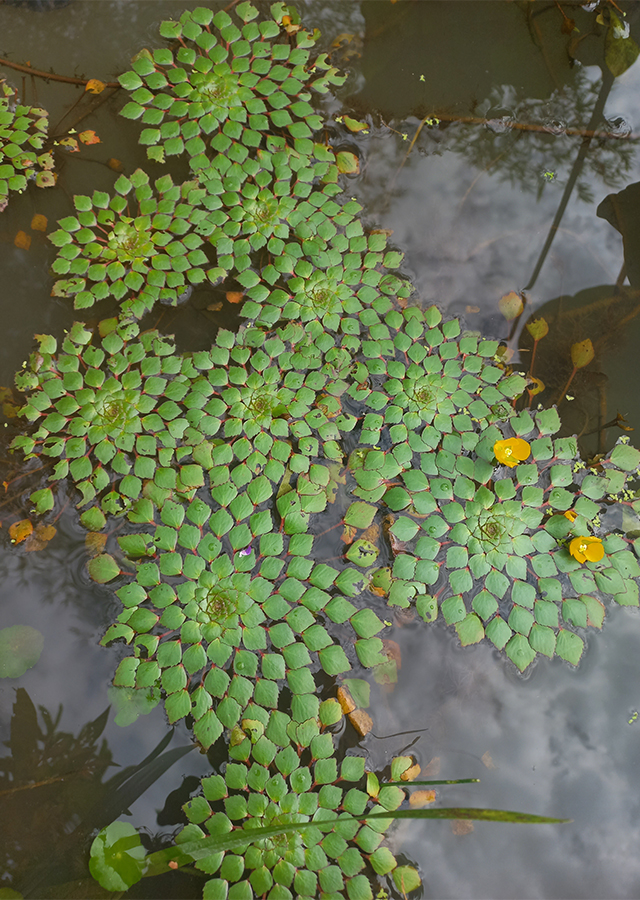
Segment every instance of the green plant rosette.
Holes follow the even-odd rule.
[[[131,92],[131,100],[123,107],[121,114],[144,125],[140,138],[150,159],[160,163],[170,156],[188,153],[193,170],[209,167],[211,155],[221,154],[233,162],[241,163],[263,146],[266,134],[285,132],[295,145],[304,149],[323,122],[310,103],[311,91],[326,93],[331,85],[341,84],[344,80],[321,53],[311,62],[310,51],[318,37],[300,28],[290,43],[282,23],[287,8],[281,3],[272,4],[272,19],[257,21],[258,11],[247,1],[234,7],[233,15],[200,7],[183,13],[178,21],[164,21],[159,28],[162,37],[180,46],[140,53],[133,62],[132,70],[119,77],[122,87]]]
[[[206,192],[194,181],[175,186],[168,174],[155,181],[156,197],[146,173],[139,169],[128,178],[122,174],[114,184],[115,196],[96,190],[92,196],[77,195],[73,198],[77,214],[58,220],[60,228],[48,236],[59,252],[52,266],[53,273],[64,276],[54,283],[52,296],[73,297],[75,309],[89,308],[99,301],[111,297],[121,301],[122,316],[140,318],[151,309],[156,301],[174,305],[195,285],[205,281],[209,259],[202,249],[203,240],[196,228],[209,214],[201,204]]]

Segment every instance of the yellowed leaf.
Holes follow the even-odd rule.
[[[237,291],[226,291],[226,298],[229,303],[236,304],[240,303],[242,300],[244,295],[243,292]]]
[[[38,157],[38,162],[41,167],[46,170],[54,169],[55,161],[52,152],[48,152],[43,154]]]
[[[218,312],[223,308],[223,304],[222,301],[218,301],[210,304],[206,307],[208,311],[214,312]]]
[[[528,322],[526,326],[529,333],[536,342],[548,334],[549,329],[548,324],[544,318],[542,317]]]
[[[344,714],[348,714],[356,709],[356,705],[350,693],[347,688],[343,686],[339,686],[337,690],[337,699]]]
[[[522,313],[524,306],[522,296],[514,291],[510,291],[499,300],[499,307],[500,311],[507,321],[513,320]]]
[[[20,249],[29,250],[31,243],[31,236],[27,234],[23,231],[19,230],[15,236],[14,241],[14,245]]]
[[[582,368],[589,364],[594,359],[594,349],[591,340],[588,338],[583,341],[578,343],[574,343],[571,348],[571,357],[573,365],[577,369]]]
[[[86,549],[91,556],[98,556],[103,552],[107,539],[107,535],[96,532],[89,532],[85,538],[85,545]]]
[[[282,19],[282,26],[286,31],[289,35],[297,33],[301,28],[301,24],[294,23],[291,16],[285,15]]]
[[[118,172],[122,172],[124,168],[123,163],[119,159],[113,158],[109,158],[107,161],[107,165],[113,170]]]
[[[98,79],[90,79],[87,83],[85,88],[85,92],[90,92],[94,94],[99,94],[105,89],[106,85],[105,83]]]
[[[409,798],[409,803],[412,808],[420,808],[434,802],[436,798],[436,790],[419,790],[412,793]]]
[[[348,526],[346,525],[342,533],[341,538],[343,542],[349,544],[353,542],[357,533],[357,528],[354,526]]]
[[[46,525],[39,523],[33,533],[26,539],[24,546],[25,551],[32,552],[42,550],[55,535],[58,530],[52,525]]]
[[[79,152],[79,148],[78,143],[76,139],[71,137],[67,137],[56,143],[60,146],[64,147],[70,152]]]
[[[421,768],[419,764],[416,763],[408,769],[403,772],[400,777],[400,780],[409,782],[415,780],[421,772]]]
[[[48,222],[47,217],[41,214],[35,214],[32,218],[30,226],[32,230],[43,232],[45,232],[47,227]]]
[[[49,171],[43,171],[36,174],[36,186],[43,188],[55,186],[57,179],[57,174]]]
[[[528,385],[528,389],[529,393],[533,396],[544,391],[546,387],[543,381],[530,375],[530,384]]]
[[[366,529],[361,536],[362,538],[367,540],[374,544],[378,541],[380,534],[380,524],[374,523]]]
[[[22,407],[11,403],[6,402],[2,404],[2,409],[3,413],[6,418],[15,418],[20,414]],[[624,430],[633,430],[628,428]]]
[[[9,528],[9,533],[12,543],[17,544],[25,540],[33,531],[33,525],[28,519],[24,519],[12,524]]]
[[[357,709],[348,714],[348,717],[351,723],[360,736],[363,737],[373,729],[373,721],[370,715],[365,710]]]
[[[466,313],[472,314],[476,314],[480,312],[480,307],[475,305],[467,305],[465,308]]]

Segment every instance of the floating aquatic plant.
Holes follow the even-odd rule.
[[[190,364],[175,355],[173,345],[151,330],[140,335],[137,324],[119,325],[117,318],[102,323],[102,338],[98,346],[93,341],[93,334],[80,323],[75,323],[58,351],[57,340],[48,334],[39,336],[39,350],[30,357],[29,366],[15,378],[18,386],[31,392],[21,415],[37,426],[33,433],[17,437],[12,444],[29,456],[57,459],[49,480],[57,481],[69,475],[82,495],[80,506],[88,504],[99,496],[103,513],[117,513],[139,497],[145,480],[154,478],[157,468],[171,466],[178,442],[184,435],[189,421],[174,422],[180,410],[175,400],[197,401],[201,395],[196,388],[190,393],[191,382],[181,370],[192,371]],[[44,488],[31,496],[39,512],[51,509],[54,501],[51,488]],[[96,518],[104,524],[104,516],[100,513]]]
[[[258,11],[248,1],[235,6],[233,16],[222,10],[216,12],[202,7],[183,13],[178,21],[164,21],[159,29],[163,38],[174,42],[172,49],[143,50],[134,61],[132,70],[120,76],[120,84],[131,93],[131,101],[122,108],[122,115],[145,124],[140,137],[150,159],[163,163],[166,157],[187,153],[193,170],[208,168],[212,155],[222,154],[230,161],[242,163],[264,145],[265,135],[285,133],[297,149],[305,147],[322,124],[322,119],[310,103],[311,91],[326,93],[331,86],[345,81],[322,53],[311,60],[310,51],[318,38],[301,28],[289,39],[282,25],[287,9],[281,2],[271,5],[272,18],[256,22]]]
[[[51,170],[53,166],[53,159],[50,153],[41,152],[47,137],[48,119],[46,111],[40,108],[12,103],[13,91],[0,79],[0,90],[3,94],[0,98],[0,212],[7,205],[9,191],[25,191],[29,178],[34,177],[38,187],[47,187],[55,184],[55,178]]]
[[[122,174],[114,184],[115,196],[96,190],[91,197],[80,195],[74,197],[76,214],[59,220],[60,228],[48,236],[59,252],[52,267],[54,274],[66,276],[55,282],[52,296],[73,297],[75,309],[85,309],[110,296],[122,301],[122,314],[140,318],[158,301],[175,305],[191,286],[205,281],[208,258],[201,248],[204,239],[196,232],[197,225],[207,218],[207,210],[200,205],[205,192],[194,182],[176,186],[168,174],[155,181],[156,197],[145,172],[139,169],[128,178]]]
[[[91,531],[105,531],[109,514],[126,518],[126,527],[87,564],[93,580],[114,586],[124,607],[102,641],[124,640],[133,650],[117,667],[115,686],[163,700],[170,722],[186,719],[204,750],[223,740],[230,756],[223,773],[202,779],[202,792],[184,805],[188,823],[178,840],[205,873],[204,897],[372,897],[370,871],[406,892],[420,884],[416,871],[398,863],[383,842],[389,820],[363,822],[365,812],[395,810],[406,798],[400,787],[364,778],[365,758],[348,754],[339,765],[333,733],[346,712],[325,682],[351,673],[347,684],[394,681],[396,665],[383,642],[386,607],[414,607],[427,623],[442,615],[466,646],[487,638],[523,672],[539,654],[579,662],[585,628],[602,627],[605,595],[624,605],[639,605],[636,540],[602,525],[601,514],[617,502],[635,522],[640,509],[626,482],[639,472],[640,454],[623,441],[591,472],[580,466],[574,438],[554,439],[560,425],[556,410],[513,411],[527,380],[503,367],[496,341],[483,340],[437,310],[406,306],[413,288],[399,272],[403,254],[388,247],[386,233],[364,230],[357,201],[339,198],[344,159],[314,137],[323,122],[309,101],[341,80],[324,56],[309,56],[317,37],[303,30],[294,11],[277,2],[266,20],[246,1],[229,13],[198,8],[160,26],[171,47],[141,52],[119,82],[132,94],[122,114],[145,125],[140,138],[154,162],[186,154],[195,178],[179,187],[165,174],[152,186],[143,170],[117,179],[113,198],[104,191],[74,198],[76,213],[58,223],[55,296],[72,296],[78,309],[110,296],[122,302],[120,316],[100,323],[97,334],[77,322],[61,344],[45,334],[16,383],[28,395],[23,414],[33,428],[12,445],[52,463],[51,482],[69,477],[81,493],[82,523]],[[192,286],[230,277],[243,289],[243,325],[236,334],[220,328],[209,349],[180,355],[169,340],[133,324],[158,301],[176,304]],[[342,527],[344,552],[324,561],[314,537],[323,522]],[[303,825],[314,825],[249,844],[242,836],[242,825]],[[124,831],[99,837],[96,853],[108,869]],[[30,495],[40,513],[52,509],[55,495],[50,485]],[[229,835],[230,845],[210,850],[206,835]],[[392,762],[392,778],[398,780],[414,761]]]

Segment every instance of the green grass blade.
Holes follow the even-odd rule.
[[[225,835],[213,835],[196,841],[192,841],[156,852],[146,857],[143,877],[161,874],[171,868],[176,869],[175,865],[169,866],[169,862],[178,863],[178,867],[188,865],[215,852],[232,850],[245,846],[250,843],[282,834],[291,834],[308,827],[326,828],[331,829],[336,823],[331,820],[325,820],[241,830]],[[441,809],[398,810],[381,813],[373,813],[352,819],[356,821],[375,819],[468,819],[499,822],[541,824],[557,824],[566,823],[573,820],[538,816],[518,812],[478,808],[439,808]],[[345,817],[339,821],[346,821]]]
[[[441,785],[476,783],[480,783],[480,778],[466,778],[468,779],[444,780],[430,780],[420,781],[418,780],[404,781],[384,782],[380,787],[385,787],[389,786],[400,787],[405,789],[409,787],[416,786]]]

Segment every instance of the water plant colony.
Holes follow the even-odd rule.
[[[640,453],[623,440],[594,468],[584,466],[574,437],[560,438],[557,410],[520,408],[526,378],[501,364],[497,342],[467,331],[433,307],[423,310],[384,231],[364,228],[359,203],[342,195],[353,156],[328,144],[313,98],[343,81],[292,9],[276,2],[266,18],[245,1],[228,13],[199,7],[159,26],[167,46],[139,53],[119,82],[130,95],[121,115],[138,122],[152,171],[182,159],[190,166],[183,183],[139,169],[116,179],[112,191],[73,197],[74,209],[49,236],[56,248],[53,296],[70,298],[79,312],[108,297],[119,302],[119,313],[92,329],[79,321],[62,337],[44,335],[15,383],[26,395],[22,413],[28,425],[12,446],[47,464],[48,480],[30,497],[40,515],[55,509],[63,483],[76,489],[81,523],[114,543],[87,563],[93,580],[114,586],[122,608],[101,642],[122,641],[128,647],[113,684],[164,706],[170,723],[186,718],[200,747],[227,759],[183,808],[188,821],[162,863],[164,870],[196,860],[207,898],[371,898],[375,879],[403,893],[420,885],[415,869],[399,865],[383,839],[416,771],[412,757],[395,758],[386,783],[366,771],[366,758],[358,747],[338,757],[336,736],[346,713],[366,705],[367,680],[394,682],[397,666],[385,643],[393,610],[413,608],[426,624],[444,619],[465,646],[487,639],[523,673],[539,655],[579,663],[587,630],[602,627],[606,599],[638,607],[637,538],[601,527],[600,513],[614,502],[639,509],[627,483],[639,473]],[[179,354],[170,338],[137,323],[159,304],[177,305],[193,290],[223,283],[243,295],[240,330],[219,330],[209,350]],[[25,189],[29,173],[50,184],[51,156],[41,152],[47,129],[43,111],[9,104],[2,106],[0,196]],[[113,890],[126,890],[144,871],[131,826],[120,824],[94,844],[92,872]],[[328,561],[319,558],[320,533],[339,526],[346,552]],[[251,842],[245,832],[260,825],[284,832]]]

